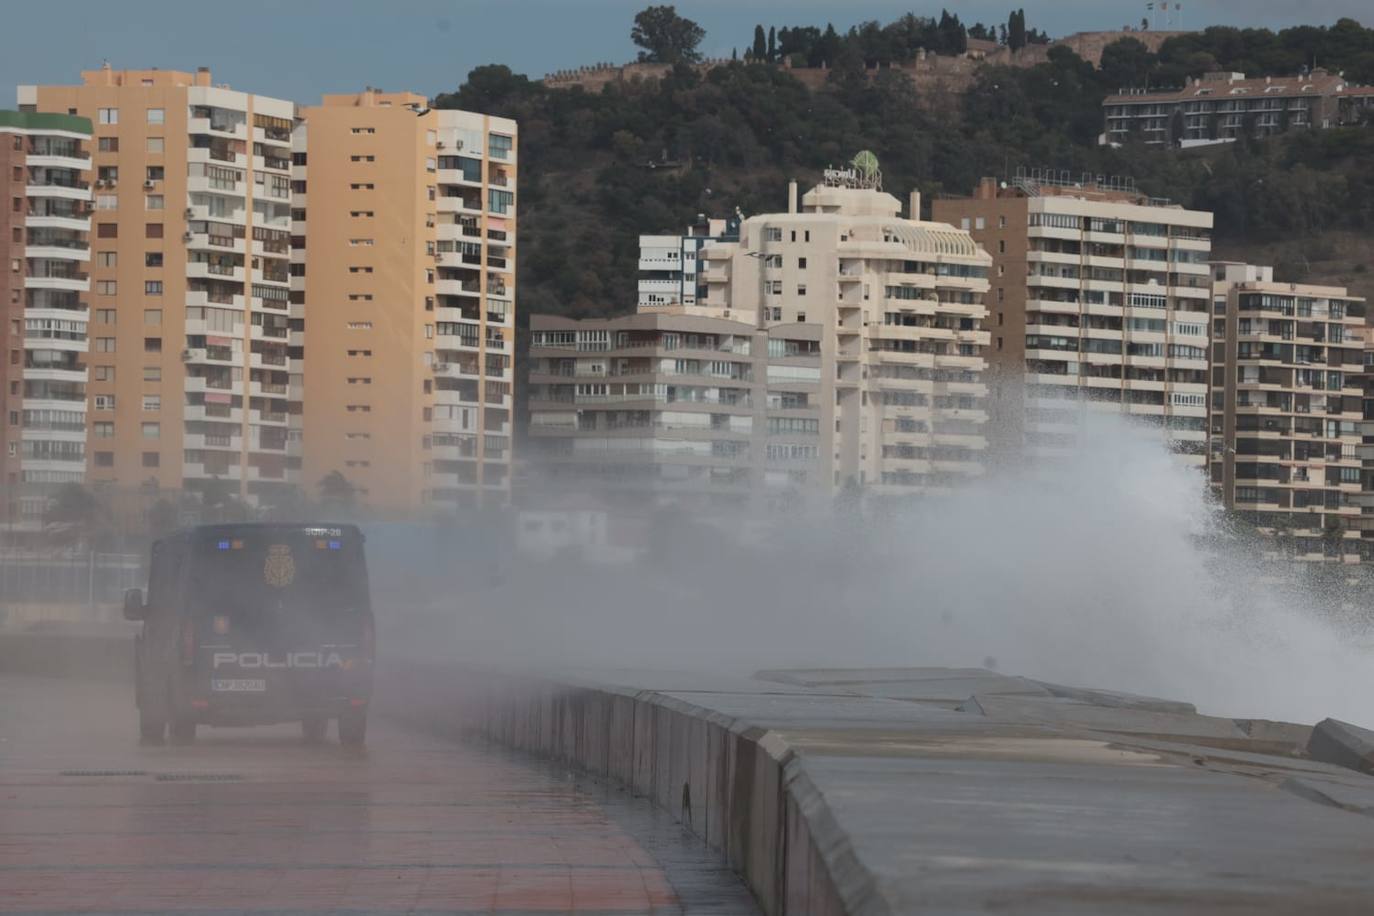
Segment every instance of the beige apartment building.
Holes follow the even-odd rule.
[[[499,504],[509,499],[512,423],[516,213],[515,204],[517,129],[513,121],[462,111],[429,109],[424,96],[368,90],[358,94],[326,96],[320,105],[306,108],[294,140],[297,199],[293,225],[293,320],[304,319],[309,347],[303,394],[305,443],[303,484],[312,491],[333,471],[344,476],[367,507],[392,511]]]
[[[1210,479],[1224,506],[1285,543],[1285,549],[1301,559],[1341,558],[1351,562],[1359,559],[1361,501],[1365,328],[1365,303],[1342,288],[1273,282],[1271,268],[1221,261],[1213,266],[1214,300],[1211,413]]]
[[[80,85],[19,87],[20,110],[65,113],[91,119],[94,128],[93,157],[83,179],[92,183],[88,480],[98,484],[153,490],[224,488],[251,502],[271,501],[273,490],[299,481],[301,352],[289,329],[291,133],[297,115],[291,102],[238,92],[213,83],[209,71],[114,70],[108,67],[82,73]]]
[[[1139,194],[1128,182],[1100,182],[1088,176],[1077,182],[1038,174],[1002,182],[984,178],[972,197],[934,200],[933,216],[965,229],[993,257],[988,326],[993,341],[988,353],[996,438],[994,448],[1002,459],[1063,456],[1076,447],[1093,413],[1121,414],[1159,428],[1165,441],[1186,463],[1202,468],[1206,462],[1209,275],[1211,213],[1190,210]]]
[[[652,466],[640,479],[691,479],[707,489],[761,488],[785,501],[793,494],[826,498],[853,484],[874,495],[936,492],[982,474],[986,438],[984,296],[990,259],[964,231],[919,219],[919,196],[913,195],[908,219],[896,198],[879,190],[876,181],[840,170],[799,200],[793,184],[787,212],[749,217],[739,227],[738,240],[719,240],[700,248],[697,285],[706,291],[693,305],[598,323],[536,318],[531,372],[532,440],[554,439],[561,459],[597,471],[577,455],[604,447],[580,443],[595,439]],[[647,397],[634,416],[606,412],[601,399]],[[690,471],[664,454],[691,455]]]
[[[607,319],[578,320],[554,316],[532,315],[529,375],[530,423],[526,457],[534,487],[546,494],[593,493],[612,505],[670,500],[706,509],[740,506],[760,494],[767,475],[778,498],[793,496],[789,471],[816,464],[818,410],[804,393],[769,392],[768,371],[771,364],[815,371],[819,364],[816,340],[777,337],[751,323],[657,310]],[[769,361],[769,339],[779,340],[796,355]]]
[[[60,485],[85,481],[87,350],[91,189],[84,175],[90,164],[91,121],[77,116],[0,111],[0,248],[4,251],[0,272],[0,520],[8,531],[37,528],[42,524],[49,497]]]

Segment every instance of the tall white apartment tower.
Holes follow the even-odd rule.
[[[741,224],[738,241],[715,243],[702,248],[703,306],[713,315],[769,330],[765,456],[772,472],[805,477],[824,493],[857,485],[874,494],[938,491],[983,473],[987,415],[984,352],[990,336],[983,324],[990,258],[965,230],[919,218],[919,194],[912,194],[907,218],[898,199],[880,190],[874,171],[829,171],[826,182],[808,191],[798,203],[795,183],[790,187],[788,212],[751,216]],[[794,427],[789,422],[793,411],[819,411],[816,426]]]

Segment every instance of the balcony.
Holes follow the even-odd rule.
[[[30,150],[25,161],[26,165],[30,167],[73,170],[78,172],[89,170],[91,166],[91,154],[75,148],[69,149],[50,148],[41,150]]]
[[[71,240],[35,238],[32,232],[25,250],[26,258],[80,261],[89,261],[90,255],[89,243],[84,240]]]
[[[47,289],[83,292],[89,290],[89,274],[80,271],[30,270],[25,278],[25,288],[30,289]]]
[[[186,277],[192,279],[205,279],[212,278],[239,283],[244,282],[244,271],[242,266],[212,262],[189,260],[186,266]]]
[[[209,117],[190,117],[187,122],[187,131],[191,134],[202,134],[226,138],[232,138],[242,140],[248,140],[248,131],[246,121],[215,118]]]
[[[59,178],[54,176],[50,176],[42,181],[38,181],[31,178],[26,186],[26,196],[31,199],[60,199],[78,201],[91,201],[91,193],[89,183],[83,180]]]

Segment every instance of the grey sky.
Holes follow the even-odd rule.
[[[4,10],[5,51],[0,60],[0,108],[13,107],[16,84],[75,82],[81,69],[94,68],[107,58],[114,67],[181,69],[210,66],[217,80],[239,88],[311,103],[323,92],[355,91],[365,85],[433,94],[456,88],[472,66],[499,61],[535,78],[549,71],[593,62],[631,60],[635,51],[628,36],[634,14],[651,0],[238,0],[230,5],[194,0],[71,0],[65,3],[5,3]],[[753,24],[797,25],[834,23],[841,30],[862,19],[891,20],[907,11],[939,15],[940,5],[902,0],[680,0],[676,8],[706,28],[705,52],[723,56],[751,41]],[[1302,3],[1273,0],[1190,0],[1182,5],[1186,28],[1216,23],[1278,27],[1297,23],[1330,24],[1342,16],[1374,20],[1367,0],[1324,0]],[[1026,10],[1028,25],[1059,35],[1081,30],[1113,28],[1140,21],[1146,3],[1112,0],[1016,0]],[[1005,22],[1010,2],[945,2],[966,21]]]

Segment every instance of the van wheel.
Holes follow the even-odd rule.
[[[309,717],[302,720],[301,724],[304,741],[311,743],[318,743],[324,740],[327,730],[328,720],[322,717]]]
[[[141,743],[158,745],[163,743],[166,729],[166,721],[151,715],[147,709],[139,709],[139,730]]]
[[[340,715],[338,722],[338,730],[339,740],[342,745],[350,747],[362,747],[365,742],[367,719],[366,711],[362,709],[352,709]]]
[[[195,741],[197,730],[197,723],[193,720],[182,718],[176,718],[171,722],[170,731],[173,742],[180,744],[187,744]]]

